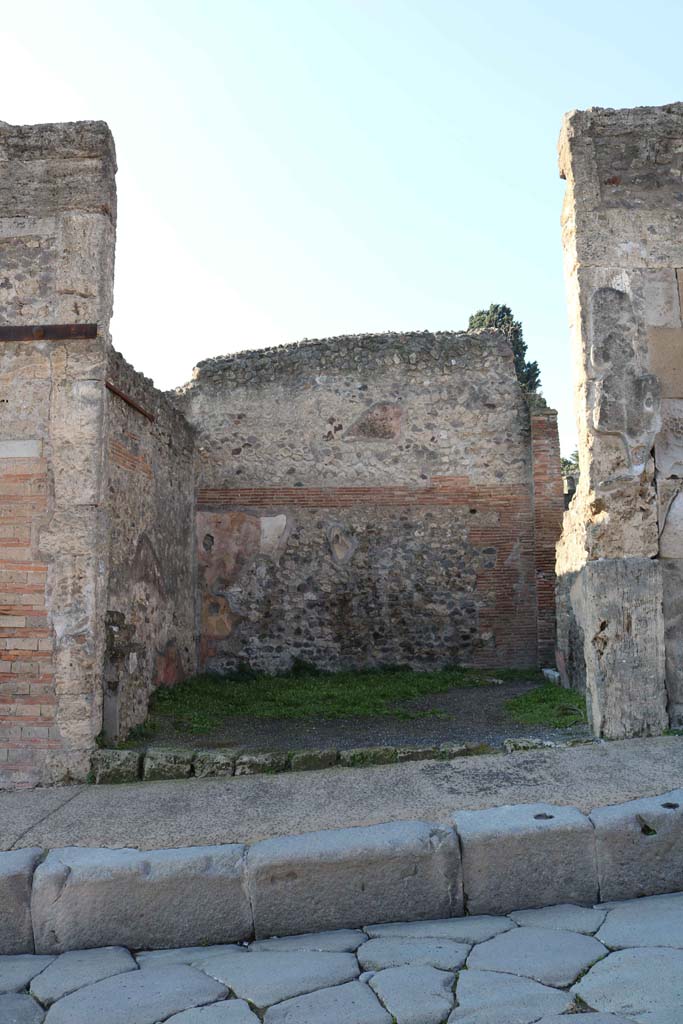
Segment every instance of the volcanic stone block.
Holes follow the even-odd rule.
[[[476,811],[458,811],[453,818],[461,842],[464,892],[468,912],[474,914],[505,914],[513,910],[563,903],[595,903],[598,891],[598,884],[593,829],[590,821],[574,807],[563,807],[541,803],[500,807]]]
[[[143,779],[147,781],[187,778],[190,774],[194,756],[194,752],[190,750],[174,750],[158,748],[151,750],[145,755],[143,765]]]
[[[140,764],[142,757],[140,751],[130,750],[100,749],[93,752],[91,760],[91,768],[93,780],[96,784],[136,782],[140,775]]]
[[[244,846],[226,845],[150,851],[71,848],[52,850],[35,874],[32,897],[32,912],[37,951],[58,952],[117,944],[133,948],[156,948],[229,942],[251,937],[252,919],[246,888]]]
[[[34,947],[30,908],[31,884],[35,866],[43,851],[39,847],[22,850],[0,853],[0,954],[33,953]]]
[[[361,926],[368,921],[383,922],[404,918],[427,919],[460,915],[463,911],[460,858],[456,836],[450,828],[417,821],[405,821],[372,826],[324,831],[267,840],[254,845],[248,853],[248,877],[257,937],[292,934],[297,932]]]
[[[601,899],[605,901],[630,899],[645,896],[677,891],[683,888],[683,788],[655,797],[641,799],[593,810],[589,816],[594,824]]]

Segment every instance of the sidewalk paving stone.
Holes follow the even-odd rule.
[[[240,998],[247,999],[256,1009],[263,1010],[273,1004],[320,989],[350,981],[358,977],[359,969],[355,956],[349,953],[303,952],[251,952],[243,957],[228,956],[210,958],[196,965],[201,970],[230,988]]]
[[[397,1024],[441,1024],[452,1009],[454,1001],[453,989],[455,982],[455,974],[436,969],[427,965],[412,964],[379,971],[368,983]]]
[[[392,1024],[390,1016],[367,985],[355,981],[350,983],[317,991],[312,993],[285,1001],[267,1010],[264,1019],[264,1024],[343,1024]]]
[[[582,972],[607,954],[607,949],[594,938],[574,932],[558,932],[547,929],[521,927],[512,932],[508,932],[474,948],[468,959],[468,968],[502,972],[530,978],[540,983],[557,987],[567,986],[574,982]]]
[[[471,946],[446,939],[416,938],[378,938],[367,941],[357,952],[358,961],[363,970],[379,971],[384,969],[410,964],[426,965],[446,971],[457,970],[464,965],[470,950]]]

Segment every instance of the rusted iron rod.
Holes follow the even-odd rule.
[[[0,342],[23,341],[37,341],[42,340],[55,341],[75,339],[95,339],[98,331],[98,324],[62,324],[40,325],[0,326]]]
[[[134,400],[109,381],[105,381],[106,388],[118,397],[141,415],[148,419],[151,423],[155,423],[155,417],[141,406]]]

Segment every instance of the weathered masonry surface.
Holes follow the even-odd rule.
[[[435,666],[458,662],[495,666],[549,664],[554,650],[553,555],[563,508],[555,414],[541,403],[529,408],[515,380],[511,350],[495,332],[359,335],[237,355],[200,364],[189,386],[163,395],[113,350],[110,337],[116,212],[114,143],[105,123],[84,123],[0,128],[0,627],[0,788],[85,778],[97,734],[117,740],[144,719],[152,690],[174,684],[200,667],[231,670],[243,664],[278,672],[298,658],[326,668],[402,664]]]
[[[656,733],[669,725],[683,725],[683,358],[683,192],[683,104],[654,108],[576,111],[566,116],[560,140],[560,169],[567,182],[563,219],[565,266],[575,353],[580,463],[579,487],[566,516],[557,560],[559,665],[567,683],[586,686],[589,712],[595,734],[611,737]]]
[[[201,610],[200,666],[230,671],[244,664],[271,672],[286,670],[295,658],[327,668],[406,664],[429,667],[457,663],[521,666],[552,662],[554,642],[553,560],[562,508],[556,416],[541,403],[531,413],[515,378],[511,348],[499,334],[422,333],[347,336],[211,360],[198,365],[193,382],[178,393],[178,401],[197,433],[197,545]]]

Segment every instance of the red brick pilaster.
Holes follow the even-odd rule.
[[[555,618],[555,548],[561,534],[564,503],[556,412],[552,410],[537,410],[531,414],[532,469],[533,483],[536,593],[538,629],[538,658],[540,667],[554,666],[556,625]]]

